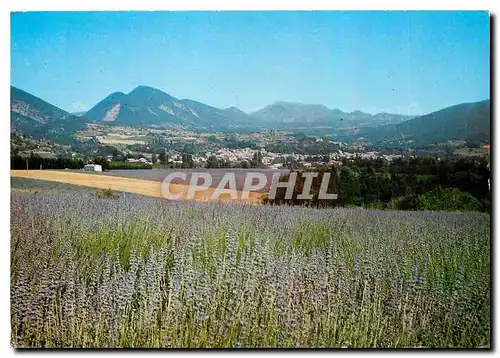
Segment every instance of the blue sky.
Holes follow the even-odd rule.
[[[127,93],[139,85],[150,85],[179,98],[189,98],[221,108],[235,106],[246,111],[253,111],[276,101],[288,101],[320,104],[348,111],[360,110],[372,113],[384,111],[407,114],[422,114],[463,102],[471,102],[489,98],[490,45],[489,40],[489,13],[483,12],[340,12],[63,12],[11,13],[11,84],[69,111],[87,110],[112,92],[121,91]]]

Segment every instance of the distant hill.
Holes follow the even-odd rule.
[[[61,143],[73,141],[73,134],[77,131],[85,128],[85,118],[79,117],[69,113],[41,99],[15,87],[11,86],[11,131],[15,131],[31,135],[35,138],[44,138],[54,140]]]
[[[398,144],[414,146],[422,146],[454,140],[465,140],[473,142],[490,143],[490,100],[460,104],[425,115],[412,118],[407,116],[387,113],[370,114],[359,111],[345,112],[339,109],[330,109],[323,105],[285,102],[277,102],[250,114],[233,107],[221,109],[188,99],[179,99],[153,87],[139,86],[129,93],[115,92],[101,101],[82,116],[69,113],[37,97],[17,88],[11,86],[11,130],[28,134],[36,138],[44,138],[54,140],[61,143],[74,141],[74,132],[84,129],[89,120],[132,125],[177,125],[188,129],[208,131],[257,131],[269,129],[281,129],[303,132],[319,129],[332,133],[342,133],[351,140],[356,140],[362,137],[378,144]]]
[[[157,125],[172,124],[184,126],[190,129],[209,130],[232,130],[299,129],[319,127],[338,128],[346,128],[350,126],[382,125],[390,123],[397,123],[412,118],[403,115],[383,114],[372,115],[358,111],[346,113],[338,109],[329,109],[322,105],[316,105],[282,102],[277,102],[249,115],[240,109],[233,107],[221,109],[190,99],[179,99],[155,88],[140,85],[128,94],[117,92],[110,95],[90,109],[84,116],[91,120],[102,121],[114,121],[132,125]]]
[[[258,111],[251,114],[252,118],[262,125],[275,128],[285,128],[294,129],[308,127],[319,127],[342,128],[370,126],[377,126],[394,123],[399,123],[413,117],[402,115],[383,113],[373,115],[359,111],[345,112],[339,109],[330,109],[323,105],[315,104],[306,104],[286,102],[277,102]]]
[[[241,126],[249,125],[250,119],[246,113],[237,109],[223,110],[192,100],[181,100],[155,88],[140,85],[127,95],[121,92],[113,93],[97,104],[86,113],[85,117],[91,120],[102,121],[114,121],[132,125],[155,125],[171,124],[184,126],[193,129],[211,130],[237,128]]]
[[[376,142],[390,142],[403,141],[417,145],[426,145],[454,140],[464,140],[474,142],[490,143],[490,100],[485,100],[478,102],[461,104],[445,108],[435,112],[420,116],[396,125],[390,125],[378,128],[367,129],[361,134]]]

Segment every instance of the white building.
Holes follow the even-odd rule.
[[[102,166],[98,164],[88,164],[84,166],[84,170],[87,171],[102,172]]]

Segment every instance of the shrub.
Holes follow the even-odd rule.
[[[416,196],[412,195],[405,195],[407,196],[403,196],[390,199],[392,200],[387,204],[387,209],[400,210],[415,210],[417,207],[417,200]]]
[[[362,205],[363,208],[370,209],[383,209],[384,207],[383,203],[379,200],[376,200]]]
[[[114,161],[110,161],[108,165],[108,169],[152,169],[153,165],[152,164],[140,163],[134,163]]]
[[[110,188],[106,189],[102,189],[96,192],[95,195],[96,197],[104,199],[117,199],[117,196],[114,191]]]
[[[417,199],[417,207],[419,210],[442,211],[483,211],[483,206],[481,202],[470,194],[465,192],[463,192],[456,188],[446,188],[438,187],[438,188],[421,195]]]

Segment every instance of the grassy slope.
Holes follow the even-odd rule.
[[[485,143],[489,143],[490,139],[490,100],[471,103],[467,103],[445,108],[435,112],[420,116],[398,124],[385,126],[378,128],[370,128],[366,129],[365,136],[376,142],[384,140],[389,141],[405,139],[406,140],[414,140],[413,145],[427,145],[435,143],[442,143],[451,140],[460,140],[477,141]]]
[[[35,191],[44,192],[48,191],[61,192],[84,191],[92,191],[92,189],[80,186],[70,184],[54,182],[50,181],[33,179],[29,178],[11,177],[11,190],[18,191]]]

